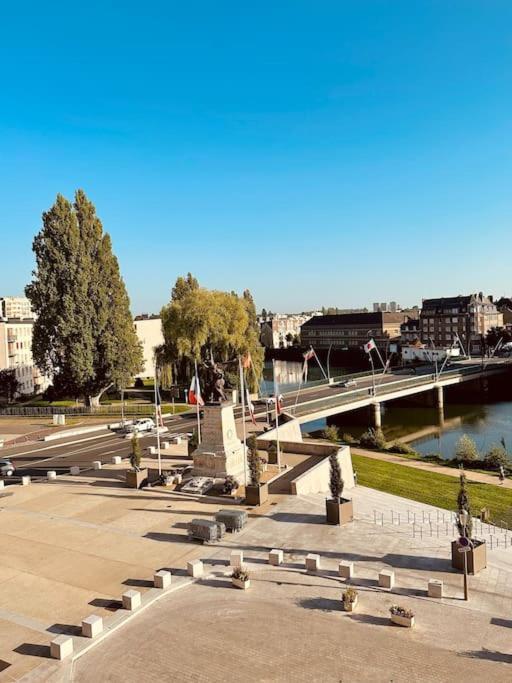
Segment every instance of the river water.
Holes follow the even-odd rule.
[[[418,451],[424,455],[435,453],[445,458],[453,458],[456,441],[464,434],[472,436],[482,456],[494,444],[504,440],[508,450],[512,454],[512,383],[509,376],[503,376],[483,386],[480,382],[465,383],[457,387],[445,389],[445,407],[441,416],[437,407],[428,404],[429,397],[424,393],[411,400],[386,402],[382,406],[382,426],[387,440],[399,439],[407,441]],[[349,433],[357,437],[371,425],[369,410],[365,409],[336,416],[328,421],[337,425],[341,432]],[[280,391],[300,380],[301,364],[285,361],[276,361],[279,365],[279,375]],[[303,432],[312,434],[320,432],[327,424],[324,419],[302,425]],[[330,370],[332,375],[347,374],[347,370],[338,368]],[[310,378],[321,379],[320,369],[317,374],[310,371]],[[271,379],[271,368],[266,368],[267,378]]]

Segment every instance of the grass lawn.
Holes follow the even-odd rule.
[[[357,472],[358,484],[423,503],[454,511],[459,487],[459,482],[457,478],[433,472],[427,472],[409,467],[352,454],[353,467]],[[479,510],[484,507],[489,507],[492,522],[501,525],[501,519],[512,528],[512,490],[489,484],[468,482],[468,486],[473,516],[478,516]]]

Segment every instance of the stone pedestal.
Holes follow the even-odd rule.
[[[237,435],[232,402],[224,402],[220,404],[209,403],[204,406],[204,416],[201,427],[201,443],[192,455],[194,464],[193,476],[203,476],[215,478],[226,478],[229,474],[236,478],[239,483],[245,483],[245,460],[244,447]]]

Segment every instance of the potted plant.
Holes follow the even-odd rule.
[[[261,482],[261,459],[257,452],[256,435],[251,435],[248,439],[247,443],[248,449],[248,461],[250,476],[250,484],[246,485],[245,490],[245,500],[248,505],[254,505],[259,506],[268,500],[268,488],[267,484]]]
[[[344,484],[338,459],[337,449],[329,456],[330,474],[330,480],[329,484],[331,495],[331,499],[326,499],[326,517],[327,523],[334,524],[343,524],[353,520],[353,505],[352,500],[342,498]]]
[[[140,465],[141,463],[141,449],[137,433],[134,433],[132,438],[131,445],[132,450],[131,451],[130,460],[131,470],[126,471],[126,485],[131,488],[140,488],[146,484],[148,479],[148,472],[147,468],[141,469]]]
[[[486,567],[486,541],[473,538],[472,515],[469,494],[467,488],[467,482],[465,473],[461,470],[460,479],[460,486],[457,501],[458,512],[456,520],[460,539],[452,541],[451,545],[452,567],[460,571],[464,571],[464,563],[466,562],[467,573],[474,574]],[[462,553],[459,550],[462,544],[467,545],[470,549]],[[460,540],[465,538],[470,542],[464,541]]]
[[[244,590],[247,590],[250,586],[250,580],[249,573],[244,567],[238,567],[233,570],[232,577],[232,585],[237,588]]]
[[[342,597],[343,606],[344,610],[350,612],[354,611],[358,601],[358,592],[354,587],[349,587],[343,592]]]
[[[390,619],[392,623],[402,626],[410,628],[414,627],[414,614],[412,611],[400,606],[396,605],[392,605],[389,610],[390,612]]]
[[[233,475],[228,475],[224,481],[222,489],[222,493],[226,495],[236,496],[238,491],[239,486],[239,482],[235,478]]]

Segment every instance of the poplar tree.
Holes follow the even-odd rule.
[[[40,370],[50,377],[57,394],[85,398],[89,405],[98,405],[102,394],[111,386],[122,387],[142,368],[142,350],[136,334],[129,306],[129,300],[117,260],[112,251],[110,236],[105,233],[93,205],[82,190],[77,190],[73,205],[59,193],[53,206],[43,214],[43,227],[32,243],[37,262],[32,281],[25,291],[37,316],[34,324],[32,352],[36,363]]]

